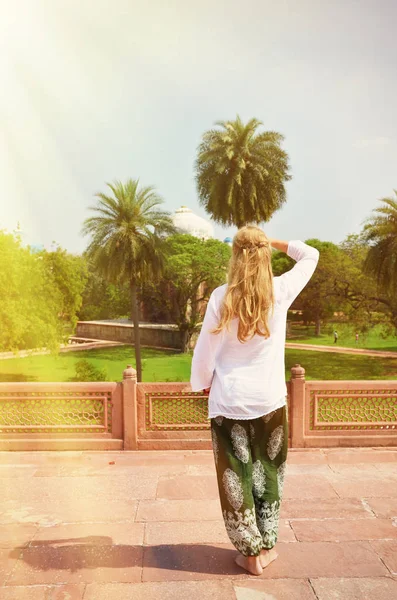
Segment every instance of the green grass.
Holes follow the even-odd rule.
[[[305,368],[306,375],[305,376],[307,380],[317,380],[321,379],[334,380],[377,380],[381,379],[390,380],[397,380],[397,358],[383,358],[361,355],[346,354],[330,352],[321,352],[302,350],[286,349],[286,378],[290,379],[290,369],[294,364],[298,363]]]
[[[134,347],[130,346],[119,346],[111,348],[104,348],[74,352],[61,353],[56,356],[50,355],[40,355],[29,357],[10,359],[0,361],[0,381],[56,381],[64,382],[69,380],[75,375],[75,365],[78,360],[86,359],[96,367],[105,370],[109,381],[121,381],[124,369],[130,364],[135,367]],[[142,361],[145,381],[187,381],[191,360],[191,356],[173,352],[142,348]]]
[[[334,341],[333,332],[335,328],[338,333],[338,340],[337,345],[342,347],[361,348],[371,350],[380,350],[397,352],[397,337],[393,336],[383,337],[381,333],[381,326],[374,326],[366,335],[360,334],[359,343],[355,344],[355,330],[349,324],[337,323],[328,325],[325,330],[318,337],[314,335],[314,326],[304,326],[293,322],[291,333],[287,338],[287,342],[305,343],[319,345],[333,345]]]
[[[63,353],[56,356],[44,355],[3,360],[0,361],[0,381],[43,381],[65,382],[75,375],[75,363],[82,358],[87,359],[97,368],[106,370],[108,381],[121,381],[123,371],[129,363],[135,366],[134,349],[130,346],[121,346],[112,348]],[[397,358],[383,358],[313,351],[286,349],[286,379],[290,379],[290,369],[295,363],[299,363],[306,369],[306,379],[353,379],[397,379]],[[143,380],[147,382],[162,381],[189,381],[190,375],[191,354],[183,354],[176,352],[149,349],[143,348],[142,352],[143,364]]]

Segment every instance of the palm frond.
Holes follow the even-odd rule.
[[[175,230],[169,213],[159,208],[164,202],[152,186],[139,188],[139,180],[129,179],[124,185],[119,180],[106,185],[114,195],[112,196],[99,191],[96,195],[98,203],[89,209],[95,214],[85,220],[82,227],[82,235],[90,235],[91,239],[86,251],[86,255],[107,278],[114,281],[126,281],[137,280],[145,273],[159,274],[163,265],[162,246],[164,242],[162,234],[173,233]]]
[[[393,293],[397,293],[397,201],[392,198],[384,198],[380,200],[383,204],[373,210],[373,214],[365,220],[362,235],[363,240],[369,244],[369,248],[363,265],[365,271],[376,276],[378,285],[382,288]],[[397,197],[397,192],[394,191]]]
[[[257,119],[252,119],[245,125],[238,115],[234,121],[218,121],[215,125],[220,129],[212,129],[204,133],[199,147],[195,165],[196,182],[199,200],[215,221],[223,224],[240,226],[247,222],[259,222],[269,220],[273,213],[280,208],[286,199],[285,182],[292,178],[289,173],[288,156],[281,146],[284,137],[279,133],[273,131],[257,132],[258,127],[263,124]]]

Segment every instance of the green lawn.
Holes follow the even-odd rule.
[[[347,347],[389,351],[393,351],[397,352],[397,336],[382,337],[380,326],[373,327],[366,336],[360,333],[359,341],[356,345],[355,338],[355,332],[350,325],[337,323],[327,326],[326,330],[318,337],[314,335],[314,326],[307,327],[293,322],[291,334],[286,341],[320,345],[334,345],[333,331],[335,328],[338,333],[338,346]]]
[[[67,381],[75,375],[75,365],[78,360],[87,359],[98,369],[105,370],[109,381],[121,381],[123,372],[128,364],[135,366],[134,350],[133,346],[118,346],[118,347],[62,353],[56,356],[48,355],[43,355],[21,358],[9,359],[0,361],[0,381]],[[192,356],[173,352],[143,348],[142,352],[144,381],[187,381]]]
[[[134,351],[132,346],[121,346],[112,348],[63,353],[57,356],[45,355],[4,360],[0,360],[0,381],[54,381],[65,382],[74,376],[75,363],[81,359],[88,359],[95,367],[106,370],[108,381],[121,381],[124,368],[129,364],[134,365]],[[397,358],[382,358],[332,353],[286,349],[286,379],[290,379],[290,369],[295,363],[299,363],[306,369],[306,379],[397,379]],[[189,381],[190,374],[191,354],[149,349],[143,348],[142,352],[143,360],[143,380],[148,382],[157,381]]]

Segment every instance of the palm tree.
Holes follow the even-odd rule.
[[[284,138],[281,134],[271,131],[257,132],[258,127],[263,124],[256,119],[251,119],[245,126],[238,115],[235,121],[223,121],[215,123],[222,129],[213,129],[205,132],[198,150],[198,156],[195,164],[197,188],[200,202],[216,221],[222,224],[240,227],[248,223],[257,223],[268,221],[274,212],[280,208],[286,200],[285,182],[291,179],[289,172],[288,155],[282,150],[280,145]]]
[[[124,184],[118,181],[113,184],[107,184],[114,196],[98,192],[96,196],[99,200],[96,206],[89,208],[97,214],[85,220],[82,231],[83,235],[91,234],[92,239],[86,251],[88,256],[96,267],[110,282],[127,282],[130,288],[131,302],[131,314],[134,327],[135,353],[138,381],[142,381],[139,323],[139,310],[137,300],[138,285],[150,278],[158,278],[162,271],[164,260],[164,235],[175,231],[169,214],[157,208],[164,202],[155,192],[153,187],[143,187],[138,189],[139,181],[130,179]]]
[[[384,204],[374,210],[375,215],[366,219],[363,231],[363,237],[369,244],[369,249],[364,264],[364,270],[368,273],[376,275],[378,284],[386,291],[397,291],[397,189],[395,191],[396,199],[390,198],[384,198],[379,200]]]

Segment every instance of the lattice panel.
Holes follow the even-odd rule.
[[[207,419],[208,415],[208,396],[198,392],[149,392],[145,394],[145,418],[147,430],[205,430],[210,427],[210,423]]]
[[[54,433],[91,432],[111,432],[112,422],[112,392],[99,392],[0,392],[0,433],[16,433],[20,432],[31,433],[49,432]]]
[[[392,390],[310,390],[310,430],[397,430],[397,390]]]

